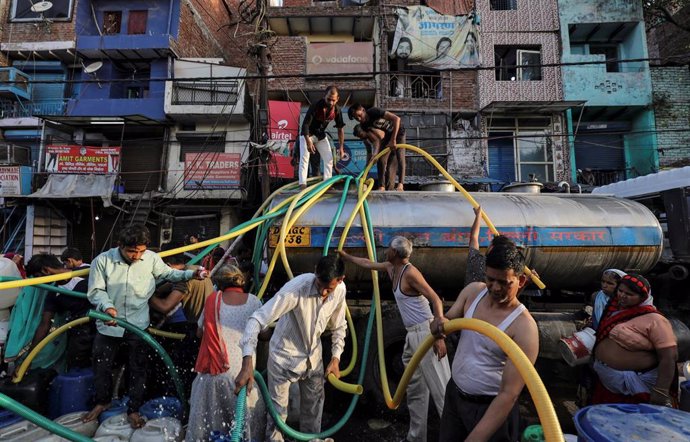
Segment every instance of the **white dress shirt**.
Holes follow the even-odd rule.
[[[297,374],[302,374],[318,366],[322,357],[321,335],[326,328],[332,330],[332,356],[340,359],[344,347],[347,325],[345,317],[346,305],[346,286],[342,281],[324,301],[316,287],[316,276],[311,272],[296,277],[284,285],[277,294],[249,318],[240,344],[243,356],[254,356],[260,331],[276,320],[280,319],[269,344],[269,356],[283,368]]]

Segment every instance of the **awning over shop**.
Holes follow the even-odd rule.
[[[89,174],[85,175],[69,174],[53,174],[48,177],[46,184],[40,189],[26,197],[35,198],[43,198],[58,199],[96,197],[102,198],[104,206],[108,207],[112,205],[110,200],[114,187],[116,178],[116,174],[106,175],[99,175]]]

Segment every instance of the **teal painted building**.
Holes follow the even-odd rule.
[[[659,164],[652,99],[652,87],[648,55],[641,0],[582,0],[578,2],[558,0],[562,57],[562,74],[564,101],[584,101],[583,106],[572,108],[566,112],[567,128],[570,140],[571,174],[573,179],[585,184],[601,185],[658,171]]]

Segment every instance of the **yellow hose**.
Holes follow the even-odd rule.
[[[426,158],[431,164],[435,166],[444,177],[449,180],[460,193],[469,201],[473,208],[479,207],[478,203],[433,157],[421,148],[407,144],[397,144],[397,148],[410,150],[420,154]],[[362,176],[368,176],[369,171],[380,157],[390,151],[390,148],[385,148],[372,158],[362,174]],[[545,288],[544,283],[535,275],[531,271],[526,265],[524,272],[540,290]],[[484,210],[482,210],[482,218],[494,236],[500,234]]]
[[[475,319],[460,318],[444,323],[445,334],[464,329],[469,329],[485,335],[494,341],[506,354],[516,367],[526,384],[535,404],[547,441],[563,441],[562,432],[552,403],[544,385],[534,367],[521,349],[504,333],[489,323]],[[384,400],[389,408],[396,409],[401,403],[412,375],[426,353],[432,346],[435,338],[429,335],[417,350],[408,364],[400,381],[394,397],[391,396],[385,365],[385,359],[383,343],[383,329],[381,311],[380,293],[378,285],[378,272],[372,270],[376,315],[378,359]],[[374,260],[374,253],[367,223],[362,208],[360,212],[362,216],[362,227],[364,231],[369,259]]]
[[[374,186],[374,180],[370,178],[360,185],[363,187],[366,186],[366,189],[358,191],[358,199],[356,204],[352,211],[350,216],[345,224],[343,231],[340,238],[338,246],[338,250],[342,250],[348,234],[352,224],[356,216],[362,208],[364,202],[372,190]]]
[[[23,378],[31,363],[41,350],[61,334],[72,328],[90,322],[90,317],[82,317],[69,322],[63,325],[50,333],[37,344],[27,356],[17,370],[12,380],[13,383],[19,383]]]
[[[150,327],[146,330],[152,335],[167,338],[179,340],[183,340],[185,338],[185,334],[170,332]]]
[[[21,382],[32,362],[42,349],[56,338],[70,329],[89,322],[91,318],[87,316],[68,322],[50,333],[37,344],[22,362],[11,381],[15,384]],[[183,334],[168,332],[149,327],[148,331],[153,335],[180,340],[186,336]]]
[[[305,193],[309,192],[311,188],[306,188],[299,192],[290,204],[284,217],[284,221],[281,226],[279,240],[276,246],[275,253],[280,255],[284,267],[288,277],[290,280],[294,277],[288,262],[285,247],[285,242],[289,229],[294,225],[301,215],[317,202],[319,197],[325,193],[336,181],[334,180],[321,191],[316,194],[305,204],[297,211],[293,218],[292,213],[296,205]]]
[[[348,326],[350,333],[352,345],[352,356],[348,365],[345,369],[341,370],[341,377],[344,377],[350,374],[354,368],[356,364],[358,352],[358,347],[356,329],[355,329],[353,320],[348,306],[346,304],[346,318]]]
[[[279,240],[271,260],[269,264],[268,269],[257,295],[260,300],[264,294],[278,258],[280,254],[281,248],[280,249],[281,243],[285,240]],[[312,205],[330,188],[327,186],[314,195],[310,201],[306,204],[302,208]],[[299,198],[312,187],[308,187],[295,196]],[[283,222],[288,230],[291,226],[289,220]],[[293,225],[294,223],[296,220],[293,220]],[[284,250],[283,246],[282,250]]]

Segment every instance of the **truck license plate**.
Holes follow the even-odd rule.
[[[285,247],[310,247],[311,243],[310,227],[302,226],[293,226],[289,231],[285,239]],[[280,227],[274,226],[270,228],[269,239],[269,247],[274,248],[277,246],[280,236]]]

